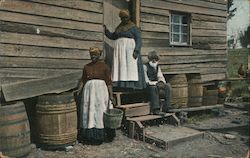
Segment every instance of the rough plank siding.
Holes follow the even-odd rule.
[[[2,2],[0,8],[0,66],[2,70],[0,78],[1,83],[22,81],[26,79],[33,79],[46,77],[56,74],[72,72],[82,69],[83,65],[89,62],[88,48],[91,46],[103,46],[103,0],[76,0],[72,2],[65,0],[57,2],[49,0],[33,0],[27,1],[13,0]],[[226,2],[222,0],[140,0],[140,26],[142,33],[143,46],[142,51],[143,58],[146,59],[146,54],[151,50],[157,50],[162,57],[161,64],[165,74],[185,73],[201,73],[203,81],[211,81],[225,77],[226,53]],[[169,19],[171,11],[178,11],[191,14],[192,28],[191,32],[192,40],[192,47],[174,47],[169,45]]]
[[[27,1],[15,0],[2,1],[0,7],[0,85],[15,82],[22,82],[31,79],[40,79],[75,72],[81,72],[84,65],[90,61],[88,50],[91,46],[103,47],[103,30],[102,26],[103,22],[103,4],[101,0],[90,1],[88,0],[77,0],[73,1],[63,0],[58,1],[44,0],[31,0]]]
[[[93,12],[75,9],[68,8],[62,7],[46,4],[29,2],[25,1],[13,0],[9,1],[6,1],[2,2],[0,6],[0,10],[10,11],[22,13],[44,16],[54,18],[58,18],[71,20],[87,22],[98,23],[102,24],[102,14],[93,13]]]
[[[226,42],[226,23],[227,7],[224,0],[184,0],[180,1],[176,0],[141,0],[141,26],[143,42],[143,46],[142,50],[143,60],[147,60],[146,56],[149,51],[154,50],[158,51],[160,53],[161,57],[160,63],[165,74],[192,73],[200,73],[202,77],[203,82],[208,82],[225,77],[227,59]],[[169,45],[169,38],[170,28],[169,24],[170,16],[172,11],[177,11],[191,14],[191,39],[192,43],[191,46],[185,47],[177,47]]]
[[[87,59],[91,58],[89,56],[88,50],[70,49],[58,48],[48,47],[44,47],[27,45],[7,44],[0,44],[0,56],[11,57],[24,57],[43,58],[47,58],[66,59]]]
[[[55,37],[61,37],[70,39],[85,40],[102,41],[103,37],[103,34],[100,32],[83,31],[70,29],[53,28],[44,26],[22,24],[18,23],[8,22],[0,21],[0,27],[1,31],[13,32],[18,33],[32,34],[36,34],[44,36]]]
[[[52,18],[48,17],[33,15],[26,14],[13,12],[3,11],[2,12],[0,8],[0,20],[3,21],[18,22],[16,23],[32,24],[42,26],[48,26],[56,28],[63,28],[75,30],[82,30],[91,31],[102,32],[102,26],[99,24],[90,23],[84,22],[75,21],[71,20],[63,19]]]
[[[8,101],[18,100],[28,98],[40,95],[51,93],[60,93],[72,89],[72,87],[76,87],[78,83],[77,79],[81,77],[81,73],[79,72],[75,72],[73,73],[65,74],[61,76],[56,76],[48,78],[42,79],[37,79],[28,81],[20,83],[8,84],[3,85],[2,88],[5,99]]]
[[[67,39],[63,37],[53,37],[29,34],[14,33],[6,32],[1,32],[0,30],[0,43],[16,44],[25,45],[41,46],[46,47],[66,48],[79,49],[87,49],[91,46],[97,46],[102,47],[102,42],[100,42],[94,41],[96,42],[91,41],[70,39]]]
[[[183,12],[192,13],[196,13],[210,15],[225,17],[226,17],[226,10],[216,9],[212,8],[204,7],[197,6],[195,2],[189,4],[189,5],[183,3],[185,2],[181,1],[176,1],[178,0],[171,2],[167,1],[155,0],[142,0],[141,3],[142,6],[145,7],[149,7],[159,9],[173,10]],[[212,1],[207,3],[213,5]],[[199,0],[200,2],[202,1],[200,0]]]
[[[91,11],[99,13],[102,13],[103,11],[103,9],[102,4],[98,3],[89,2],[89,1],[76,0],[72,1],[66,0],[55,1],[49,0],[32,0],[30,1],[36,2],[58,6],[69,8],[78,9],[87,11]]]
[[[66,74],[72,72],[77,72],[80,70],[74,69],[60,69],[60,71],[53,69],[46,69],[46,72],[45,69],[33,68],[34,69],[24,68],[1,68],[0,71],[0,77],[12,77],[29,78],[47,78],[49,76],[56,76],[60,74]]]
[[[20,68],[38,68],[45,69],[43,68],[62,69],[70,69],[68,68],[75,69],[79,69],[83,68],[84,65],[90,61],[88,60],[83,60],[65,59],[55,59],[39,58],[21,57],[1,57],[0,60],[0,68],[15,68],[13,67]]]

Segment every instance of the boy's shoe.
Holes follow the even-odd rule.
[[[166,113],[161,111],[156,111],[154,112],[153,113],[153,114],[158,115],[165,116]]]

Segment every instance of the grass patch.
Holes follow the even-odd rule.
[[[200,122],[211,118],[215,115],[211,114],[200,114],[198,115],[194,115],[188,118],[188,123],[193,124],[198,123],[196,122]]]
[[[232,50],[234,49],[229,49],[228,51],[228,55],[227,72],[227,76],[230,78],[240,77],[238,75],[238,69],[241,64],[245,65],[244,66],[244,71],[246,72],[248,64],[248,60],[249,50],[247,49],[240,49]]]
[[[227,70],[227,74],[228,78],[238,78],[238,69],[241,64],[245,65],[244,66],[244,71],[246,72],[248,64],[248,61],[249,49],[243,48],[245,49],[234,49],[236,50],[230,49],[228,51],[228,59]],[[250,84],[249,81],[232,81],[231,84],[231,91],[232,91],[231,95],[234,96],[238,97],[249,96],[248,85]]]

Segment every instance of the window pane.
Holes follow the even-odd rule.
[[[175,23],[179,23],[180,21],[180,16],[176,15],[173,15],[172,18],[173,21],[171,22]]]
[[[173,42],[179,42],[179,34],[173,34]]]
[[[181,25],[173,25],[173,32],[177,33],[181,33],[180,26]]]
[[[171,22],[170,26],[171,26],[170,32],[170,36],[172,44],[185,45],[189,43],[188,41],[190,41],[189,33],[190,29],[189,28],[190,26],[189,22],[190,18],[189,14],[175,13],[177,14],[171,14]]]
[[[186,26],[181,26],[182,30],[181,28],[182,31],[180,32],[184,33],[188,33],[188,27]]]
[[[182,19],[182,24],[187,24],[188,22],[187,16],[183,16]]]
[[[187,35],[186,34],[182,34],[182,38],[181,42],[183,43],[187,43]]]

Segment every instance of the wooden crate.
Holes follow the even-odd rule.
[[[128,129],[129,137],[132,138],[136,139],[140,139],[144,141],[145,141],[145,128],[143,124],[144,122],[161,119],[163,120],[164,118],[165,120],[167,119],[169,123],[174,125],[179,126],[180,122],[178,118],[176,117],[175,113],[167,113],[164,115],[149,115],[134,117],[128,117],[126,118],[128,125]]]

